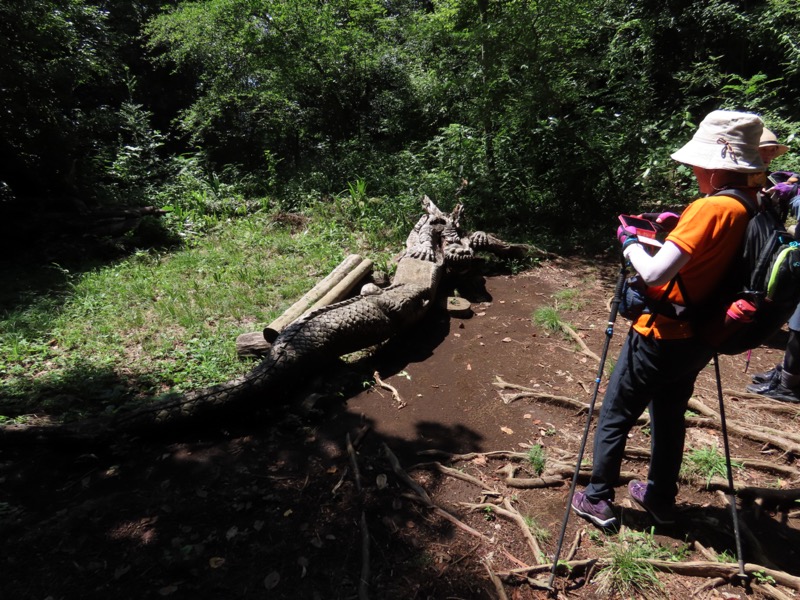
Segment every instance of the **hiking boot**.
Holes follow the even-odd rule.
[[[800,403],[800,388],[789,388],[783,384],[780,377],[777,377],[764,383],[757,384],[753,384],[746,386],[746,391],[769,398],[785,402]]]
[[[647,511],[653,520],[659,525],[670,525],[675,523],[675,507],[673,503],[660,503],[647,496],[648,484],[637,480],[632,480],[628,485],[628,490],[629,494],[634,501]]]
[[[782,365],[777,365],[769,370],[762,372],[753,374],[751,378],[752,382],[757,384],[762,383],[766,383],[772,380],[777,377],[779,377],[782,370]]]
[[[593,523],[597,526],[604,529],[616,526],[617,520],[610,503],[606,500],[602,500],[595,502],[590,501],[586,496],[585,492],[576,492],[573,496],[571,507],[577,514]]]

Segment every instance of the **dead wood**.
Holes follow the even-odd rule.
[[[410,494],[406,493],[401,495],[405,498],[424,505],[433,510],[434,513],[444,518],[466,532],[482,540],[483,542],[491,545],[492,541],[484,535],[473,528],[464,523],[456,517],[448,512],[432,503],[428,503],[421,497],[416,494]],[[518,559],[513,559],[519,563]]]
[[[694,548],[702,554],[707,560],[712,561],[718,561],[718,554],[711,549],[706,548],[703,544],[696,540],[694,540],[693,544]]]
[[[735,513],[737,520],[740,533],[746,539],[749,554],[761,563],[773,568],[776,566],[767,556],[759,539],[753,533],[738,513]],[[717,493],[722,499],[726,507],[730,509],[731,505],[735,500],[732,496],[718,489]]]
[[[746,406],[748,410],[761,410],[793,417],[800,417],[800,408],[796,405],[776,400],[768,400],[763,396],[746,392],[742,393],[728,389],[723,390],[723,395],[735,398],[751,399],[760,401],[747,402]]]
[[[753,590],[760,593],[766,597],[776,600],[793,600],[795,596],[790,596],[785,594],[775,587],[771,585],[761,584],[753,581],[750,585]]]
[[[704,592],[727,584],[728,580],[721,577],[716,577],[718,578],[713,578],[707,581],[694,590],[691,597],[696,599],[700,594]]]
[[[749,468],[763,472],[777,475],[788,478],[796,478],[800,477],[800,470],[788,465],[783,465],[764,460],[740,457],[731,457],[732,463],[740,463],[744,468]],[[630,447],[625,449],[625,458],[648,460],[650,459],[650,450],[643,448]]]
[[[504,483],[510,487],[522,489],[541,488],[559,486],[565,482],[564,478],[560,476],[542,476],[534,478],[520,478],[514,477],[518,467],[510,464],[498,469],[498,472],[505,474]]]
[[[759,432],[766,436],[774,436],[778,438],[785,439],[800,445],[800,435],[794,433],[789,431],[781,431],[754,423],[747,423],[745,428]],[[690,399],[688,406],[689,409],[698,413],[715,419],[719,419],[719,413],[708,407],[703,403],[695,399]],[[733,423],[738,426],[741,425],[739,421],[734,420]],[[732,422],[728,419],[728,423]]]
[[[743,424],[737,420],[726,419],[728,430],[750,440],[772,445],[789,453],[800,456],[800,436],[766,427]],[[528,397],[550,401],[565,406],[582,410],[588,410],[588,404],[568,397],[552,395],[519,385],[506,382],[501,377],[497,377],[493,385],[503,390],[516,390],[517,394],[508,394],[500,393],[502,400],[507,404],[519,399]],[[707,418],[690,417],[685,419],[687,427],[711,428],[721,430],[719,415],[699,401],[692,399],[689,404],[689,409],[707,416]],[[640,424],[648,423],[649,419],[644,415],[636,422]]]
[[[398,404],[398,409],[404,408],[407,404],[401,397],[399,393],[395,387],[389,384],[384,382],[380,377],[378,371],[375,371],[373,375],[374,380],[378,386],[391,392],[393,398]]]
[[[351,441],[350,434],[346,433],[346,447],[353,471],[357,490],[360,494],[362,490],[361,478],[355,448]]]
[[[800,443],[796,443],[779,435],[776,430],[774,435],[765,433],[757,428],[750,425],[746,425],[734,420],[726,419],[727,427],[728,431],[737,434],[744,438],[773,446],[782,450],[785,452],[800,456]],[[718,419],[710,418],[689,417],[685,419],[686,427],[694,427],[721,430],[721,425]]]
[[[800,489],[780,489],[757,487],[744,487],[735,490],[736,496],[742,501],[744,505],[755,504],[764,510],[771,511],[786,512],[795,507],[800,499]],[[727,491],[728,487],[727,482],[719,478],[715,478],[707,485],[707,489],[715,491]]]
[[[442,456],[456,462],[472,460],[478,458],[502,458],[516,460],[523,460],[527,459],[527,454],[518,452],[504,451],[475,452],[462,454],[455,454],[440,450],[435,449],[431,449],[418,452],[419,455],[436,456]]]
[[[500,395],[505,404],[509,404],[519,399],[526,398],[531,398],[547,400],[557,404],[581,411],[588,410],[588,404],[569,397],[545,393],[534,389],[504,381],[501,377],[496,376],[493,385],[502,390],[510,390],[518,392],[514,394],[505,394],[501,392]]]
[[[558,255],[548,252],[530,244],[513,244],[504,241],[489,233],[487,235],[487,243],[492,253],[502,258],[525,258],[526,256],[535,255],[548,258],[558,258]]]

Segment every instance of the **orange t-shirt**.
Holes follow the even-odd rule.
[[[698,305],[709,299],[723,278],[739,250],[749,218],[746,209],[738,200],[725,196],[711,196],[697,200],[688,206],[682,214],[677,225],[667,239],[692,256],[679,272],[684,287],[689,298],[684,300],[678,285],[673,285],[667,298],[669,302],[685,305]],[[657,315],[654,320],[650,314],[644,314],[634,322],[633,327],[638,333],[662,339],[679,339],[692,337],[693,333],[690,322]],[[647,295],[656,299],[661,299],[669,283],[647,289]]]

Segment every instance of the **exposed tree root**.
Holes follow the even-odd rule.
[[[430,463],[419,463],[408,468],[408,470],[411,471],[418,469],[434,470],[445,475],[470,483],[482,489],[487,487],[484,482],[464,472],[445,466],[438,462],[432,462]],[[490,493],[497,493],[496,490],[489,490]]]
[[[498,595],[498,600],[509,600],[505,592],[502,581],[500,579],[494,572],[491,568],[488,563],[484,561],[484,565],[486,569],[489,576],[490,580],[494,586],[496,591]]]
[[[561,329],[575,341],[580,346],[582,353],[593,359],[599,363],[601,358],[588,347],[579,334],[568,325],[564,323],[560,323]]]
[[[726,420],[728,430],[747,439],[771,445],[793,455],[800,456],[800,435],[730,419]],[[532,398],[544,400],[560,405],[583,411],[588,410],[588,404],[565,396],[557,396],[538,391],[531,388],[507,382],[497,376],[493,385],[501,390],[511,390],[517,392],[512,394],[499,392],[503,402],[507,404],[522,398]],[[686,419],[686,426],[722,430],[718,414],[697,399],[692,399],[689,403],[689,409],[703,415],[708,418],[690,417]],[[648,417],[642,416],[636,423],[649,423]]]
[[[747,402],[747,408],[755,410],[763,410],[780,414],[784,414],[795,417],[800,417],[800,406],[776,400],[771,400],[761,395],[739,390],[724,389],[723,394],[730,397],[758,401],[756,402]]]
[[[583,536],[585,532],[585,528],[577,530],[574,538],[569,550],[565,556],[565,560],[569,561],[573,559],[577,552],[579,548],[582,541]]]
[[[528,545],[531,550],[536,564],[541,564],[542,551],[537,541],[531,532],[520,513],[513,507],[508,499],[504,497],[503,502],[503,508],[493,503],[459,503],[473,512],[474,511],[489,509],[499,515],[514,521],[521,530]]]
[[[533,576],[548,573],[552,568],[552,564],[539,564],[545,555],[522,516],[507,497],[497,502],[461,503],[471,511],[491,509],[496,515],[511,520],[518,526],[537,564],[525,565],[503,571],[494,571],[486,564],[490,579],[500,598],[505,593],[502,583],[516,585],[524,583],[536,589],[546,589],[547,584]],[[656,570],[683,576],[708,578],[707,582],[689,592],[694,597],[722,585],[737,583],[739,564],[719,562],[714,552],[695,540],[694,547],[706,560],[680,562],[652,559],[640,559]],[[759,562],[744,564],[744,572],[753,579],[751,586],[769,599],[786,600],[792,597],[775,587],[777,584],[800,592],[800,578],[776,568],[766,556],[759,541],[744,522],[740,522],[740,530],[746,541],[748,552]],[[404,472],[395,458],[389,458],[395,472],[415,493],[404,496],[433,510],[434,514],[446,519],[464,531],[496,549],[496,545],[484,535],[433,503],[424,491],[420,494],[421,487]],[[578,530],[564,561],[560,561],[557,571],[562,575],[583,575],[587,582],[611,562],[606,558],[574,559],[580,545],[585,530]],[[527,453],[507,451],[455,454],[429,449],[419,454],[442,456],[453,462],[488,459],[522,462],[528,459]],[[435,462],[418,464],[411,468],[428,469],[468,482],[490,495],[501,495],[503,491],[487,490],[485,482],[473,476]],[[738,492],[745,501],[776,491],[779,503],[790,505],[800,496],[800,490],[775,490],[759,488],[741,488]],[[505,482],[510,488],[531,482],[533,487],[540,487],[546,477],[525,479],[513,477],[519,467],[509,463],[500,470],[506,474]],[[574,467],[566,462],[556,461],[547,469],[548,477],[563,470],[559,483],[572,475]],[[631,455],[646,459],[650,453],[644,449],[630,448]],[[517,558],[500,549],[513,563],[520,564]],[[390,450],[385,447],[387,457],[394,457]],[[764,584],[765,580],[774,581],[775,585]]]
[[[728,582],[732,581],[738,574],[739,568],[737,564],[708,561],[689,561],[679,562],[656,559],[638,559],[659,571],[692,577],[721,578]],[[750,563],[745,563],[744,570],[747,575],[753,577],[772,577],[776,583],[800,592],[800,578],[779,570],[771,569],[762,565]],[[592,558],[579,560],[565,561],[560,563],[559,570],[564,570],[574,574],[586,572],[590,566],[596,565],[600,569],[609,565],[609,560],[601,558]],[[548,572],[552,569],[552,563],[509,570],[496,573],[500,578],[508,582],[513,581],[516,577]]]

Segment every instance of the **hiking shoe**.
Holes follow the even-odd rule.
[[[762,372],[753,374],[751,378],[752,382],[756,384],[769,382],[777,377],[779,377],[782,370],[782,365],[777,365],[769,370]]]
[[[752,384],[745,387],[747,391],[753,393],[769,398],[786,402],[800,403],[800,388],[789,388],[782,384],[780,376],[770,381],[758,384]]]
[[[632,480],[628,485],[628,490],[629,494],[634,501],[647,511],[653,520],[659,525],[670,525],[675,523],[675,509],[674,504],[662,504],[654,501],[650,498],[646,499],[648,487],[647,483],[636,480]]]
[[[602,500],[595,502],[590,501],[586,496],[585,492],[576,492],[573,496],[571,507],[577,514],[593,523],[597,526],[604,529],[616,526],[617,520],[611,505],[608,501]]]

